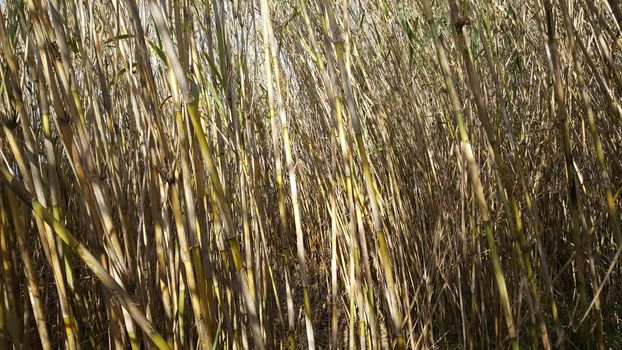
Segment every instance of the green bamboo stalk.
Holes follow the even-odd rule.
[[[20,214],[16,198],[7,190],[5,193],[5,199],[11,211],[13,224],[16,232],[17,243],[21,258],[24,265],[24,271],[28,284],[29,299],[32,307],[39,336],[39,340],[43,349],[51,349],[51,346],[48,334],[46,322],[46,317],[39,291],[39,285],[36,279],[35,273],[32,262],[32,258],[26,247],[26,233],[23,220],[23,216]]]
[[[240,289],[246,308],[247,314],[250,319],[256,347],[260,349],[264,348],[261,330],[257,320],[256,304],[252,299],[245,273],[243,271],[243,262],[239,245],[235,236],[236,231],[234,226],[230,207],[226,202],[224,191],[217,172],[211,149],[207,141],[205,134],[199,121],[198,101],[191,93],[184,71],[174,50],[168,29],[160,7],[155,1],[149,1],[149,8],[157,27],[158,31],[162,37],[165,51],[170,62],[170,67],[181,92],[198,142],[205,162],[213,190],[214,189],[217,205],[224,223],[228,246],[235,268]]]
[[[546,44],[551,53],[550,60],[551,71],[549,72],[553,85],[553,90],[555,101],[555,115],[558,121],[560,129],[564,155],[567,180],[567,189],[568,193],[571,227],[575,250],[576,275],[579,292],[580,310],[587,310],[587,291],[585,277],[585,241],[582,235],[579,220],[580,210],[578,202],[578,191],[576,181],[576,173],[571,148],[569,117],[566,108],[566,97],[561,74],[561,66],[556,35],[556,23],[552,4],[550,0],[543,0],[543,8],[545,13],[547,36],[547,40]],[[583,325],[581,332],[584,338],[587,339],[589,329]],[[589,343],[583,342],[586,347],[589,347]]]
[[[533,272],[528,243],[524,231],[519,206],[511,188],[511,178],[508,174],[508,167],[507,162],[501,151],[500,146],[494,133],[487,106],[480,88],[480,83],[472,57],[469,42],[469,36],[466,29],[469,15],[468,9],[461,9],[455,0],[449,0],[451,15],[457,34],[458,49],[461,51],[469,80],[470,89],[473,94],[477,109],[479,119],[484,127],[489,142],[493,151],[501,197],[507,216],[513,220],[510,225],[518,249],[517,256],[522,266],[521,270],[529,287],[533,305],[531,309],[532,317],[537,319],[538,326],[540,331],[543,346],[546,350],[551,348],[548,332],[540,304],[540,291]]]
[[[446,87],[448,91],[450,101],[455,118],[455,122],[460,136],[462,156],[466,160],[473,188],[474,196],[481,215],[489,249],[495,278],[507,329],[510,339],[511,347],[515,350],[519,347],[517,332],[511,308],[503,271],[501,265],[498,253],[490,217],[488,206],[485,199],[479,173],[480,173],[479,167],[475,161],[469,138],[464,121],[464,116],[461,104],[454,85],[450,67],[445,49],[440,40],[437,21],[434,19],[431,6],[429,0],[422,0],[422,5],[442,70]]]

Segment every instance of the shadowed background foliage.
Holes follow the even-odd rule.
[[[527,348],[605,349],[621,347],[622,313],[620,194],[622,184],[622,5],[619,0],[415,0],[98,0],[2,0],[0,10],[0,348],[322,349]]]

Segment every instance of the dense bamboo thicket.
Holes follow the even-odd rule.
[[[622,237],[619,193],[622,187],[622,3],[618,0],[205,0],[0,0],[0,349],[156,349],[520,349],[612,349],[622,347]]]

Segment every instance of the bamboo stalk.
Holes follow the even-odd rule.
[[[137,306],[128,293],[106,272],[104,268],[90,252],[75,237],[62,223],[55,219],[53,215],[46,207],[42,206],[24,186],[11,174],[7,168],[3,165],[0,169],[2,180],[19,198],[29,206],[34,214],[43,220],[54,229],[55,234],[67,244],[70,249],[74,252],[113,294],[119,302],[130,314],[141,328],[157,347],[161,349],[169,349],[168,345],[159,333],[156,332],[151,323]]]

